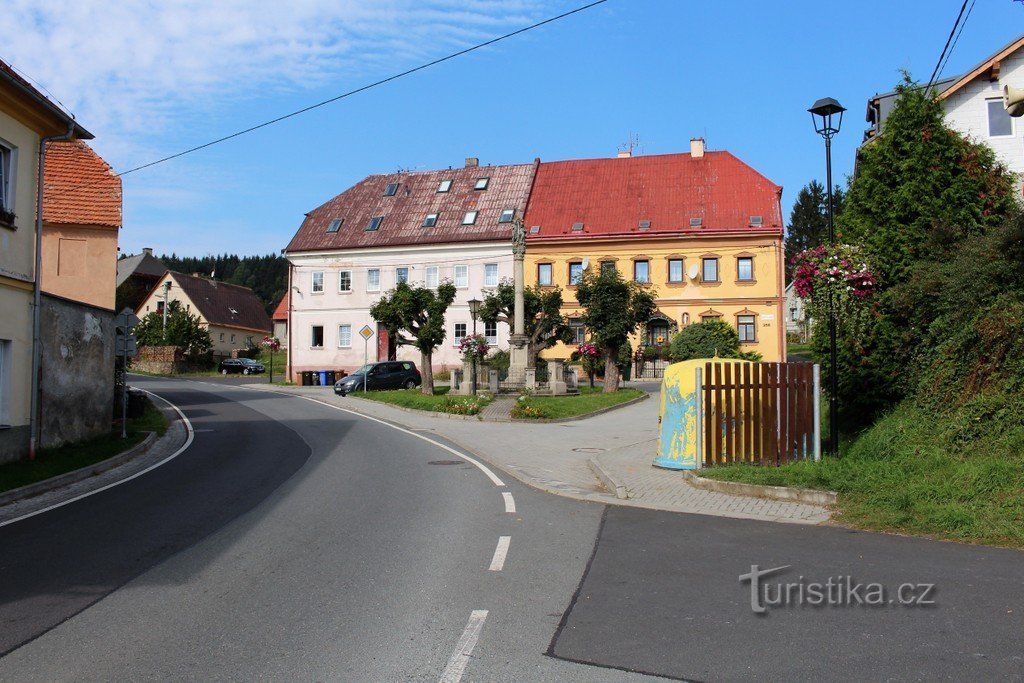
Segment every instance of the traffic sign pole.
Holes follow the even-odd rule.
[[[365,325],[360,329],[359,334],[364,338],[364,393],[367,391],[367,373],[365,367],[368,363],[368,342],[374,335],[374,331],[367,325]]]

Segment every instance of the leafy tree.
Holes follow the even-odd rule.
[[[857,173],[851,183],[837,226],[843,241],[860,247],[876,274],[878,287],[868,324],[851,327],[840,320],[837,329],[837,369],[841,415],[844,428],[864,424],[913,389],[912,365],[915,354],[925,341],[923,335],[934,315],[930,302],[918,300],[913,307],[899,301],[901,285],[911,279],[917,263],[933,258],[943,244],[953,244],[977,237],[999,225],[1014,211],[1013,176],[997,161],[991,148],[968,139],[945,125],[942,104],[905,76],[882,134],[860,149]],[[816,359],[823,362],[827,359],[827,320],[815,320],[813,346]]]
[[[739,356],[740,342],[738,334],[728,323],[717,319],[711,319],[688,325],[672,337],[670,345],[670,359],[674,362],[699,358],[712,358],[716,355],[723,358],[734,358]]]
[[[827,220],[827,194],[824,186],[815,179],[800,190],[792,210],[785,240],[786,272],[786,282],[792,281],[793,258],[803,251],[820,245],[826,242],[828,237]],[[845,201],[845,192],[837,185],[833,190],[833,212],[834,218],[840,215]]]
[[[212,342],[208,329],[202,325],[198,316],[190,313],[184,309],[179,301],[170,301],[168,306],[166,331],[163,327],[163,313],[152,312],[144,316],[134,331],[139,346],[176,346],[181,348],[186,355],[193,359],[198,359],[210,352],[212,348]]]
[[[572,334],[566,318],[561,314],[562,298],[561,288],[543,289],[536,287],[524,288],[524,332],[527,337],[529,366],[534,367],[540,352],[555,345],[559,341],[567,343],[572,341]],[[515,294],[513,281],[505,278],[496,289],[486,295],[480,309],[481,320],[488,323],[503,322],[512,327],[514,319]]]
[[[403,281],[375,303],[370,310],[371,316],[388,330],[390,338],[398,344],[416,347],[421,352],[422,392],[427,395],[433,395],[432,355],[435,348],[443,342],[446,336],[445,313],[455,299],[456,289],[450,281],[443,281],[436,290],[424,287],[413,287]]]
[[[592,269],[588,268],[584,273],[577,287],[576,296],[584,311],[581,319],[591,331],[594,344],[600,348],[605,359],[604,393],[617,391],[619,378],[618,362],[620,349],[628,343],[629,336],[635,332],[639,326],[647,322],[656,310],[653,289],[635,282],[624,280],[616,269]]]

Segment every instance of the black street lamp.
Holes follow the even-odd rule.
[[[827,191],[827,212],[828,238],[830,247],[835,247],[835,239],[833,219],[833,190],[831,170],[831,138],[839,132],[845,108],[834,98],[822,98],[815,102],[809,110],[816,132],[824,138],[826,153]],[[838,400],[836,323],[834,305],[834,291],[829,287],[828,311],[830,366],[829,373],[829,455],[838,456],[838,419],[837,414]]]
[[[473,394],[477,394],[477,349],[475,348],[477,331],[477,321],[482,301],[475,298],[468,300],[469,311],[473,322],[472,333],[474,346],[473,353],[473,359],[471,385]]]

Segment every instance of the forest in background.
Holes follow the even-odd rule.
[[[196,273],[223,282],[240,285],[252,289],[263,304],[268,314],[272,314],[275,306],[284,295],[287,288],[288,262],[283,256],[273,254],[264,256],[210,255],[199,257],[180,257],[174,253],[170,255],[162,255],[158,257],[170,270],[187,274]]]

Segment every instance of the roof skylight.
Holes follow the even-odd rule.
[[[498,219],[498,223],[507,223],[512,222],[515,214],[515,209],[504,209]]]
[[[338,218],[331,220],[329,225],[327,229],[327,233],[337,233],[344,222],[344,218]]]
[[[689,223],[691,228],[702,227],[702,218],[698,217],[691,217]]]
[[[583,231],[585,225],[581,222],[577,222],[572,224],[571,230],[574,232]]]
[[[763,216],[759,215],[751,215],[750,218],[750,226],[759,226],[763,225]]]
[[[538,234],[540,231],[540,226],[532,226],[530,229],[530,234]]]
[[[435,213],[430,213],[432,214],[427,214],[422,224],[422,227],[434,227],[437,222],[439,214]]]
[[[478,213],[477,211],[469,211],[465,213],[462,223],[464,225],[473,225],[476,221]]]
[[[395,196],[400,183],[394,182],[387,185],[384,191],[384,196],[388,197],[391,196]]]
[[[373,216],[370,220],[364,231],[377,231],[379,228],[383,220],[383,216]]]
[[[638,224],[638,230],[649,230],[651,226],[651,220],[641,220]]]
[[[487,189],[489,182],[489,177],[482,177],[477,179],[474,186],[474,190],[483,190]]]
[[[449,192],[453,181],[450,179],[447,179],[440,181],[437,190],[438,193],[444,193]]]

